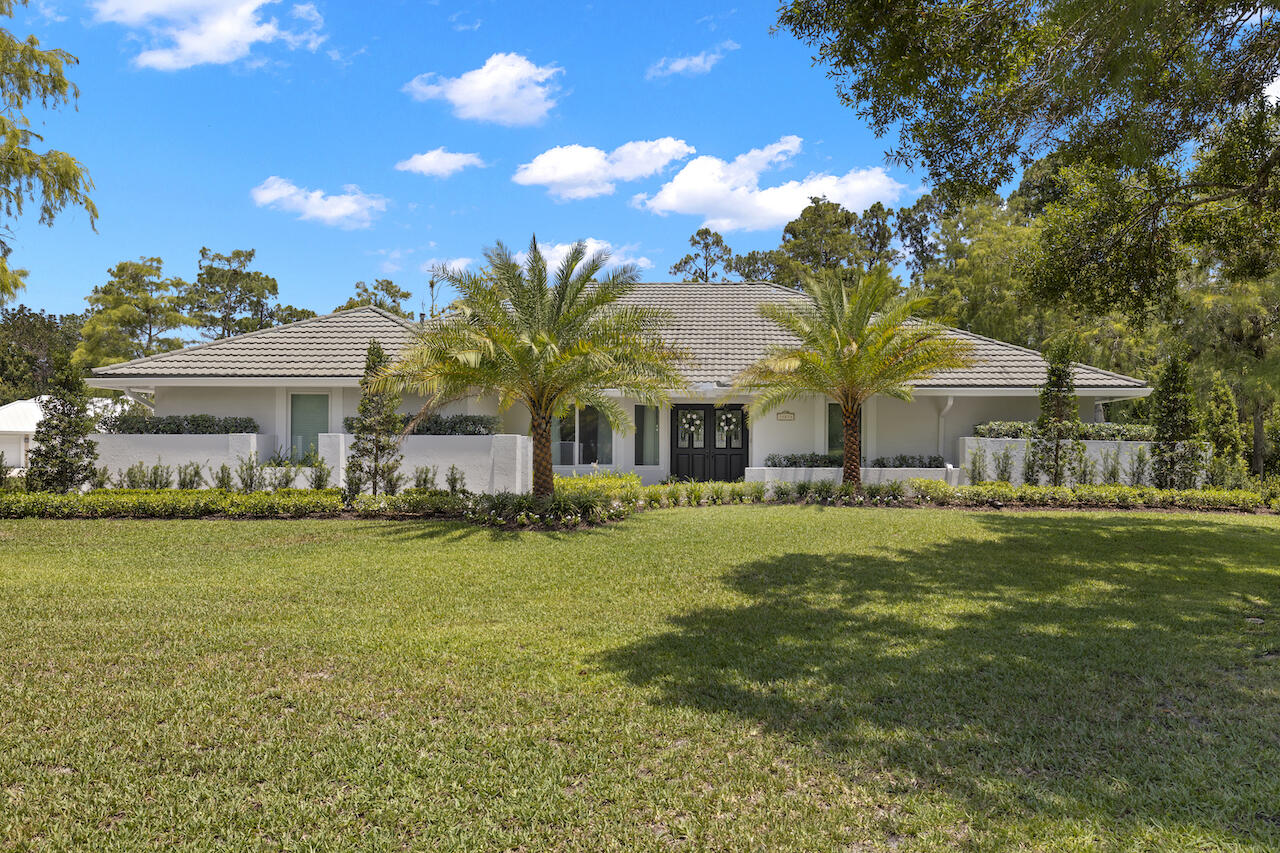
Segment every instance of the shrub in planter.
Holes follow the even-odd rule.
[[[877,457],[868,462],[868,467],[877,468],[942,468],[946,466],[943,456],[935,454],[927,456],[921,455],[899,454],[891,457]]]
[[[259,433],[258,423],[252,418],[242,417],[219,417],[207,414],[157,416],[148,414],[128,412],[104,417],[99,421],[99,428],[103,433],[126,434],[209,434]]]
[[[843,466],[843,454],[799,453],[782,454],[774,453],[766,455],[765,462],[765,467],[789,468],[838,468]]]
[[[1008,483],[1012,481],[1013,463],[1012,447],[1006,445],[1001,451],[994,456],[995,478],[997,481]]]

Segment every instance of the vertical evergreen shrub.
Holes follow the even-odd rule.
[[[1234,394],[1220,373],[1216,375],[1204,416],[1204,434],[1210,444],[1212,454],[1209,473],[1210,484],[1219,487],[1240,488],[1248,478],[1244,455],[1244,441],[1238,409]]]
[[[1035,465],[1053,487],[1063,485],[1067,474],[1070,446],[1079,434],[1080,424],[1072,371],[1073,349],[1069,343],[1059,343],[1050,347],[1046,353],[1046,381],[1040,392],[1040,415],[1036,423]]]
[[[1187,358],[1175,355],[1165,360],[1158,374],[1152,396],[1152,424],[1155,429],[1155,440],[1152,467],[1153,480],[1157,488],[1187,489],[1196,487],[1202,466],[1203,446],[1199,440],[1194,401]]]
[[[367,485],[373,494],[394,494],[399,488],[402,476],[398,473],[402,458],[399,449],[399,436],[404,422],[397,411],[401,401],[399,393],[373,390],[371,383],[375,376],[388,365],[389,359],[376,339],[371,340],[366,353],[366,362],[361,383],[361,396],[352,430],[354,437],[348,458],[346,472],[346,490],[349,496],[358,495]]]
[[[87,437],[95,429],[95,420],[88,412],[89,395],[83,380],[67,358],[58,365],[49,395],[40,402],[43,414],[34,434],[35,447],[30,451],[27,478],[28,489],[32,491],[48,491],[64,493],[77,489],[94,477],[97,459],[97,445]]]

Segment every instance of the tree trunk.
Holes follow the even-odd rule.
[[[1261,403],[1257,403],[1253,413],[1253,449],[1252,456],[1254,472],[1260,477],[1263,475],[1265,458],[1265,445],[1266,441],[1265,430],[1265,406]]]
[[[844,448],[842,479],[843,483],[852,483],[857,490],[861,491],[861,459],[860,406],[850,406],[842,405],[843,442]]]
[[[532,414],[533,463],[533,495],[540,497],[550,497],[554,491],[554,478],[551,443],[551,419],[543,415]]]

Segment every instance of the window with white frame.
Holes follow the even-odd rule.
[[[553,451],[553,465],[587,465],[594,464],[613,465],[612,453],[613,433],[611,424],[596,408],[588,406],[578,409],[562,418],[553,418],[551,428]]]

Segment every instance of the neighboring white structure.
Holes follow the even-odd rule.
[[[639,285],[626,301],[664,309],[671,314],[670,337],[693,355],[686,372],[691,390],[660,410],[625,399],[637,429],[623,434],[588,407],[554,424],[556,471],[562,473],[609,469],[638,472],[647,484],[672,476],[700,479],[739,479],[773,453],[825,453],[842,447],[840,419],[829,400],[815,396],[754,420],[745,417],[746,398],[728,393],[736,375],[774,344],[788,343],[787,335],[759,315],[760,303],[807,298],[797,291],[768,284],[738,283],[648,283]],[[320,444],[320,436],[343,433],[343,419],[355,414],[367,343],[375,337],[393,358],[422,331],[418,324],[373,307],[362,307],[95,370],[89,385],[121,391],[152,406],[157,414],[205,414],[254,417],[259,427],[259,451],[270,440],[278,450],[298,452]],[[963,467],[958,440],[972,434],[973,426],[990,420],[1034,420],[1046,365],[1038,352],[953,329],[974,347],[974,367],[941,373],[917,385],[913,402],[873,397],[863,410],[863,449],[867,460],[900,454],[941,455],[950,466]],[[1151,390],[1138,379],[1078,364],[1074,374],[1082,418],[1093,419],[1096,403],[1145,396]],[[518,407],[500,413],[493,397],[479,396],[452,404],[443,412],[498,415],[503,433],[528,436],[529,413]],[[118,436],[142,461],[155,462],[155,436]],[[418,464],[450,465],[449,451],[442,448]],[[422,401],[406,398],[403,411],[417,411]]]
[[[25,468],[33,445],[36,429],[43,416],[41,404],[47,397],[41,397],[19,400],[0,406],[0,450],[4,455],[4,463],[11,468]],[[90,401],[90,410],[98,418],[118,407],[114,400],[98,399]]]
[[[43,415],[37,398],[13,401],[0,407],[0,450],[4,455],[4,464],[16,468],[25,468],[36,428]]]

